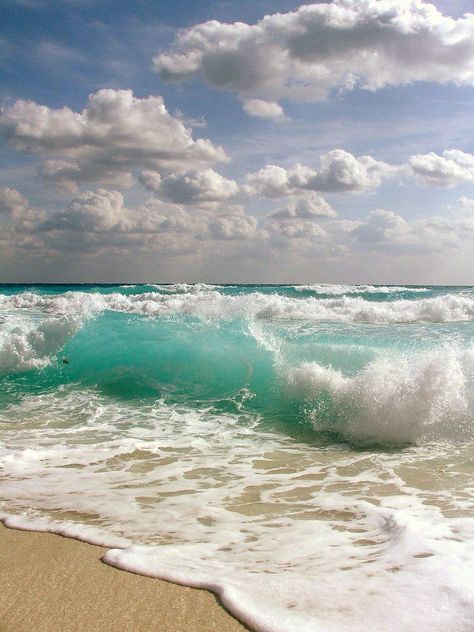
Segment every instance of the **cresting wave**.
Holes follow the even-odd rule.
[[[4,313],[0,336],[0,376],[51,367],[51,372],[42,378],[45,386],[61,384],[64,379],[136,397],[180,397],[182,402],[225,401],[228,410],[244,397],[245,408],[278,422],[286,431],[310,424],[317,433],[333,433],[352,443],[390,445],[432,440],[464,441],[473,438],[474,398],[474,346],[462,330],[435,330],[435,335],[425,328],[424,322],[465,323],[474,308],[474,297],[467,293],[391,302],[372,302],[359,298],[318,299],[295,298],[252,291],[236,297],[214,290],[198,288],[192,293],[163,294],[147,291],[137,294],[86,292],[66,292],[59,295],[24,293],[0,297],[0,310]],[[73,352],[73,364],[65,374],[56,359],[63,347]],[[402,321],[406,324],[395,336],[381,325]],[[329,318],[344,327],[318,324]],[[360,332],[357,318],[370,326]],[[135,320],[127,320],[126,315],[135,315]],[[89,328],[77,337],[87,323]]]
[[[429,292],[429,289],[424,287],[357,285],[343,285],[319,283],[310,285],[268,286],[277,289],[292,289],[300,293],[307,292],[323,296],[355,294],[388,294],[413,293],[413,294]],[[165,293],[197,293],[202,291],[218,289],[219,286],[210,284],[200,283],[193,284],[181,283],[175,284],[148,284],[148,286]],[[226,285],[225,288],[235,288],[240,287],[233,285]],[[123,286],[126,287],[136,287],[134,286]]]
[[[78,331],[83,323],[84,317],[77,314],[70,316],[60,316],[46,318],[38,322],[15,316],[4,316],[0,330],[0,375],[20,371],[26,371],[32,369],[40,369],[47,366],[66,343],[68,339]]]
[[[283,371],[283,377],[292,396],[308,401],[308,414],[315,430],[336,432],[352,442],[365,445],[395,445],[420,441],[465,441],[474,439],[474,345],[466,350],[453,346],[419,354],[386,354],[369,363],[353,377],[345,376],[342,372],[315,362],[307,362]]]
[[[226,320],[237,318],[272,320],[291,320],[332,321],[377,324],[429,322],[442,323],[474,320],[474,294],[444,294],[440,296],[410,300],[403,299],[391,302],[368,301],[361,297],[319,298],[306,297],[296,299],[277,294],[264,294],[259,291],[237,296],[229,295],[213,290],[199,290],[194,292],[163,294],[156,292],[146,292],[138,294],[67,292],[59,296],[38,295],[30,292],[9,296],[0,296],[0,309],[40,309],[48,313],[63,315],[79,313],[83,315],[93,315],[105,310],[159,317],[192,316],[203,319]]]

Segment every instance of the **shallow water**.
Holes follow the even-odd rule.
[[[217,286],[179,285],[0,287],[0,407],[1,511],[13,524],[61,531],[117,548],[106,553],[109,563],[186,584],[212,588],[233,613],[257,630],[471,630],[474,617],[474,475],[474,292],[473,288],[346,286]]]

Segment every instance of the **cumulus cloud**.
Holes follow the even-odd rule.
[[[246,113],[253,117],[258,117],[262,118],[275,119],[281,118],[284,114],[283,109],[278,103],[270,102],[260,99],[248,99],[243,102],[243,108]]]
[[[284,207],[271,212],[269,216],[279,220],[287,220],[298,219],[311,220],[322,217],[336,217],[336,212],[328,202],[312,192],[309,196],[292,200]]]
[[[280,99],[303,101],[324,101],[335,90],[348,90],[358,87],[371,90],[418,81],[451,82],[458,84],[474,85],[474,14],[468,14],[458,19],[445,16],[433,5],[420,0],[334,0],[304,5],[292,12],[269,15],[253,25],[238,22],[231,24],[209,21],[179,32],[171,50],[155,57],[153,64],[164,80],[182,80],[198,75],[217,88],[234,91],[243,99],[245,108],[254,99],[275,103]]]
[[[300,164],[289,170],[273,165],[268,165],[256,172],[248,175],[246,191],[250,194],[268,198],[278,198],[305,191],[338,192],[359,192],[373,189],[379,186],[383,179],[391,177],[400,172],[400,167],[390,165],[384,162],[376,160],[370,156],[355,157],[348,152],[341,149],[335,149],[321,156],[319,171]]]
[[[211,163],[228,160],[224,150],[205,139],[193,139],[191,129],[180,120],[170,115],[161,96],[138,98],[129,90],[104,89],[90,95],[87,105],[79,114],[68,108],[54,109],[28,101],[19,100],[9,107],[3,108],[0,115],[0,130],[10,143],[17,150],[40,155],[44,160],[39,173],[48,180],[74,191],[78,184],[92,182],[117,186],[129,186],[132,182],[132,172],[136,169],[147,169],[168,172],[207,167]]]
[[[18,217],[24,214],[25,211],[28,207],[28,202],[17,190],[6,187],[0,187],[0,213],[14,217]]]
[[[280,246],[291,246],[291,240],[303,240],[309,244],[315,241],[321,242],[327,238],[327,233],[325,229],[320,223],[336,216],[336,212],[329,203],[312,191],[309,195],[290,200],[285,207],[277,209],[269,213],[263,229],[272,242]]]
[[[0,253],[5,261],[41,261],[44,265],[67,253],[77,262],[92,265],[94,260],[106,262],[107,256],[130,257],[163,257],[162,261],[169,261],[168,257],[184,257],[188,272],[207,260],[211,272],[221,265],[225,274],[229,260],[270,266],[297,260],[306,270],[308,263],[344,266],[348,273],[365,265],[383,266],[389,261],[410,261],[412,265],[429,261],[431,266],[446,260],[465,261],[469,256],[474,228],[474,200],[463,196],[445,215],[411,219],[387,209],[375,209],[359,220],[338,219],[334,209],[315,193],[290,198],[285,205],[257,218],[248,213],[242,205],[227,205],[210,209],[173,203],[153,197],[141,204],[128,207],[121,192],[102,188],[77,194],[65,209],[47,214],[33,208],[17,190],[0,188],[0,219],[7,223],[0,235]]]
[[[249,195],[256,195],[261,197],[273,199],[287,196],[291,194],[292,188],[290,184],[291,173],[282,167],[274,165],[267,165],[254,173],[248,174],[246,178],[247,182],[246,191]]]
[[[440,155],[433,152],[427,154],[412,156],[409,160],[409,167],[413,176],[422,184],[448,188],[451,188],[459,184],[467,182],[474,182],[474,155],[457,149],[446,150]]]
[[[383,209],[377,209],[370,212],[363,220],[357,221],[349,233],[358,242],[368,249],[375,248],[385,252],[406,253],[421,255],[429,253],[439,253],[456,252],[462,245],[472,239],[472,235],[474,231],[474,218],[467,198],[461,198],[451,213],[445,216],[434,216],[410,221],[395,212]]]
[[[175,173],[161,176],[157,171],[147,171],[140,175],[140,181],[148,190],[152,191],[161,198],[177,204],[207,206],[215,205],[235,196],[239,191],[238,183],[224,177],[211,168],[200,171],[192,169],[182,173]]]
[[[326,231],[318,224],[311,221],[299,220],[294,220],[290,221],[274,221],[267,224],[266,229],[270,237],[280,245],[287,239],[292,240],[296,239],[309,241],[320,240],[327,237]]]
[[[81,232],[122,231],[132,227],[126,217],[126,211],[122,194],[117,191],[110,191],[103,189],[95,191],[86,191],[80,194],[71,202],[66,210],[54,214],[41,224],[39,229],[43,231],[64,230],[70,230]]]
[[[40,220],[44,217],[44,212],[39,209],[32,208],[29,204],[28,200],[15,189],[7,187],[0,186],[0,217],[2,216],[8,220],[17,232],[26,232],[31,228]]]
[[[177,205],[167,204],[159,200],[150,199],[144,204],[134,208],[125,207],[123,195],[119,191],[102,189],[94,191],[85,191],[78,194],[71,202],[65,210],[53,214],[46,220],[38,226],[38,230],[43,232],[62,231],[73,231],[79,233],[118,233],[132,235],[138,233],[146,235],[162,232],[199,232],[199,222]]]
[[[410,244],[418,240],[413,233],[412,228],[406,220],[394,212],[382,209],[376,209],[368,214],[367,218],[358,225],[351,233],[360,241],[365,242],[387,242],[395,245]]]
[[[198,252],[205,241],[220,240],[252,240],[257,234],[257,219],[246,214],[242,206],[230,206],[225,213],[196,209],[186,210],[181,205],[168,203],[153,197],[137,207],[127,208],[122,193],[114,190],[99,189],[79,193],[64,210],[52,214],[36,226],[36,234],[42,236],[44,242],[49,248],[60,250],[88,251],[103,248],[121,249],[131,247],[161,252],[164,246],[167,252]]]
[[[392,176],[396,169],[386,163],[376,160],[370,156],[363,156],[357,158],[348,152],[341,149],[336,149],[322,156],[320,160],[321,164],[319,172],[315,173],[302,171],[294,175],[294,182],[298,187],[328,192],[351,191],[360,191],[374,189],[380,185],[384,177]]]
[[[221,240],[249,240],[253,238],[257,235],[257,221],[254,217],[243,214],[236,214],[232,215],[221,215],[214,218],[210,218],[208,225],[209,234],[212,239]]]

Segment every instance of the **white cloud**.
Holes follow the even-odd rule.
[[[309,243],[314,240],[321,240],[327,237],[326,231],[318,224],[312,221],[298,220],[290,221],[275,221],[267,224],[266,229],[269,234],[273,239],[277,238],[277,243],[283,246],[283,240],[289,239],[290,240],[296,239],[301,240],[305,240]]]
[[[278,103],[270,102],[260,99],[248,99],[243,101],[243,108],[246,113],[252,117],[256,117],[272,119],[276,119],[280,118],[284,115],[283,108]]]
[[[396,169],[386,163],[376,160],[370,156],[362,156],[358,158],[348,152],[341,149],[336,149],[322,156],[320,160],[321,164],[319,172],[315,173],[308,172],[294,175],[294,182],[300,188],[329,192],[350,191],[361,191],[373,189],[380,185],[383,178],[393,176]]]
[[[302,219],[309,220],[322,217],[336,217],[336,212],[326,200],[312,192],[310,195],[292,200],[283,208],[273,211],[269,216],[280,220]]]
[[[409,160],[409,167],[413,176],[422,184],[448,188],[467,182],[474,182],[474,155],[462,151],[458,149],[445,150],[441,156],[433,152],[423,155],[418,155],[412,156]]]
[[[268,214],[267,220],[264,224],[263,229],[270,238],[272,243],[282,246],[292,246],[291,241],[296,240],[303,240],[308,244],[318,241],[325,241],[328,236],[325,228],[321,226],[320,221],[325,221],[336,216],[336,211],[321,197],[311,191],[307,196],[291,199],[285,207],[275,210]]]
[[[161,171],[182,171],[192,168],[201,168],[215,162],[227,160],[224,150],[205,139],[193,139],[191,130],[181,121],[169,114],[161,96],[151,96],[142,99],[135,97],[130,90],[103,89],[90,96],[86,108],[79,114],[68,108],[54,109],[28,101],[18,101],[2,110],[0,117],[0,129],[13,147],[21,151],[38,154],[46,160],[39,171],[46,179],[72,190],[80,183],[94,182],[116,186],[129,186],[132,182],[132,172],[136,169],[151,169]]]
[[[247,182],[246,191],[249,195],[256,195],[261,197],[273,199],[287,196],[291,194],[290,180],[290,176],[288,171],[282,167],[274,165],[268,165],[254,173],[248,174],[246,178]]]
[[[147,189],[152,191],[161,198],[177,204],[205,206],[212,206],[222,202],[238,194],[239,190],[237,183],[224,177],[211,168],[200,171],[192,170],[181,173],[175,173],[161,176],[157,171],[147,171],[140,175],[140,181]]]
[[[418,238],[413,232],[412,228],[406,220],[392,211],[381,209],[377,209],[370,212],[365,220],[361,222],[359,226],[354,229],[352,233],[359,241],[366,242],[385,242],[394,245],[410,245],[415,242],[418,243]]]
[[[38,226],[38,230],[43,232],[60,231],[73,231],[79,233],[120,233],[122,242],[124,233],[130,235],[141,233],[146,240],[148,235],[161,232],[199,232],[199,219],[195,219],[178,205],[167,204],[159,200],[152,199],[140,206],[133,208],[125,207],[123,195],[118,191],[102,189],[94,191],[85,191],[78,194],[71,202],[65,210],[53,214],[48,219]]]
[[[455,252],[471,239],[474,231],[474,217],[465,204],[466,198],[462,198],[456,208],[448,216],[435,216],[409,221],[394,212],[382,209],[373,210],[351,230],[350,234],[367,249],[375,248],[387,252],[412,253],[422,256],[428,253],[446,254]]]
[[[268,165],[256,172],[247,176],[247,193],[269,198],[277,198],[305,191],[338,192],[357,192],[369,190],[376,188],[380,185],[383,179],[392,177],[400,172],[400,167],[390,165],[384,162],[376,160],[370,156],[355,157],[348,152],[341,149],[335,149],[321,156],[319,172],[300,164],[289,170],[273,165]]]
[[[164,243],[166,251],[196,253],[202,249],[204,242],[211,240],[244,240],[253,239],[257,233],[257,219],[246,214],[242,206],[231,206],[224,212],[219,213],[193,209],[189,212],[180,205],[168,203],[152,198],[143,204],[130,209],[125,205],[123,196],[120,192],[103,189],[80,192],[71,202],[65,210],[54,213],[45,220],[36,225],[35,232],[41,236],[48,247],[57,250],[87,251],[104,248],[118,250],[130,247],[153,250],[160,253]]]
[[[254,238],[257,233],[257,220],[253,217],[242,214],[234,215],[221,215],[215,218],[211,218],[208,225],[210,237],[217,240],[234,240],[238,239],[247,240]]]
[[[420,0],[335,0],[305,5],[292,12],[267,16],[252,26],[243,23],[225,24],[214,20],[180,31],[171,50],[154,58],[155,67],[164,79],[178,80],[200,75],[212,86],[236,92],[246,102],[257,99],[274,103],[281,99],[304,101],[324,101],[333,90],[348,90],[358,87],[371,90],[419,81],[449,82],[472,85],[474,81],[474,14],[468,14],[458,19],[445,16],[433,5]]]
[[[2,262],[34,269],[39,263],[52,273],[59,259],[82,266],[106,265],[112,256],[116,262],[150,260],[170,263],[172,271],[181,265],[188,277],[205,262],[208,274],[222,273],[223,281],[232,269],[239,279],[244,265],[250,276],[263,266],[268,272],[308,271],[308,266],[336,266],[342,275],[378,274],[422,268],[427,271],[446,262],[458,272],[472,255],[472,237],[474,233],[474,200],[463,196],[446,215],[412,220],[390,210],[376,209],[360,220],[334,219],[335,211],[315,193],[290,199],[286,205],[256,219],[240,205],[228,205],[209,209],[179,205],[153,198],[140,205],[128,207],[120,191],[100,189],[78,193],[65,209],[48,215],[32,207],[17,190],[0,188],[0,213],[6,224],[0,234],[0,255]]]
[[[0,214],[4,214],[15,217],[23,215],[28,206],[28,202],[17,190],[6,187],[0,187]]]
[[[39,209],[35,209],[30,206],[27,199],[19,193],[16,189],[0,186],[0,216],[4,216],[12,227],[17,232],[27,232],[39,221],[44,218],[44,212]]]
[[[127,220],[123,197],[120,192],[100,189],[96,191],[86,191],[80,194],[71,202],[66,210],[54,214],[40,226],[40,230],[46,231],[59,230],[70,230],[82,232],[123,231],[132,226]]]

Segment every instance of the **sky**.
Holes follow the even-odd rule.
[[[472,0],[329,0],[305,4],[284,0],[1,0],[0,52],[0,282],[127,283],[136,282],[474,284],[474,17]]]

